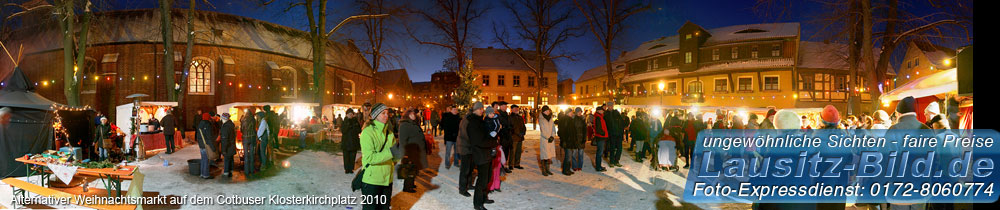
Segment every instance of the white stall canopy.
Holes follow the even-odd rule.
[[[957,71],[956,67],[951,69],[945,70],[913,80],[888,92],[879,98],[883,101],[896,101],[909,96],[916,98],[951,93],[957,93],[958,86],[957,77]]]

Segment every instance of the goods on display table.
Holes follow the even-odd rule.
[[[93,177],[104,179],[105,189],[108,189],[108,196],[121,196],[121,181],[131,179],[131,176],[138,167],[134,165],[116,164],[108,161],[92,162],[85,160],[82,161],[75,158],[73,152],[67,151],[62,151],[48,150],[40,154],[28,154],[14,160],[26,165],[27,176],[40,175],[43,187],[47,185],[47,181],[50,176],[54,175],[65,184],[69,184],[76,176]]]

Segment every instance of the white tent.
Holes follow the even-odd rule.
[[[125,139],[132,139],[131,120],[133,114],[132,112],[135,107],[135,103],[128,103],[116,107],[116,117],[114,121],[121,131],[125,133],[126,135]],[[159,119],[166,115],[164,107],[174,107],[178,106],[178,102],[159,102],[143,101],[138,103],[140,107],[156,107],[151,113],[144,109],[140,109],[138,115],[140,122],[146,122],[152,117]],[[132,142],[125,140],[126,148],[130,148]],[[144,128],[140,127],[140,131],[145,130]]]
[[[951,69],[945,70],[915,79],[884,94],[880,98],[883,102],[888,101],[896,101],[909,96],[916,98],[949,93],[957,93],[958,86],[957,77],[957,71],[956,67]]]

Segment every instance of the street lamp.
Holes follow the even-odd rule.
[[[662,105],[662,99],[663,93],[665,86],[663,82],[661,81],[658,85],[658,87],[660,92],[659,96],[660,94],[659,105],[663,106]]]
[[[379,14],[375,15],[357,15],[349,17],[343,20],[326,34],[327,38],[331,35],[346,23],[356,19],[380,18],[390,16],[387,14]]]

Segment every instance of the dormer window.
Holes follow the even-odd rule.
[[[768,31],[760,29],[752,28],[748,29],[747,29],[735,32],[735,34],[755,33],[757,33],[768,32]]]

